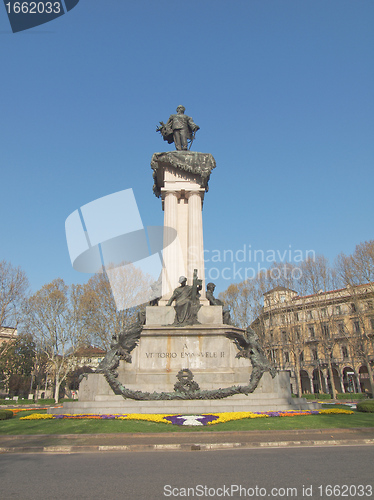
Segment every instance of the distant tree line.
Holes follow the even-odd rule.
[[[5,391],[12,395],[24,396],[47,386],[51,379],[54,390],[54,399],[58,401],[61,386],[68,382],[72,388],[77,386],[77,376],[74,355],[77,350],[83,347],[94,346],[108,350],[113,337],[117,337],[127,325],[133,321],[138,311],[139,307],[118,311],[116,305],[108,278],[105,272],[94,275],[83,285],[66,285],[63,279],[59,278],[52,281],[33,294],[28,293],[29,284],[24,272],[4,261],[0,263],[0,327],[12,327],[20,333],[10,342],[4,342],[0,347],[0,393]],[[118,269],[118,281],[122,288],[120,292],[127,296],[150,285],[150,277],[144,275],[133,266],[127,265]]]

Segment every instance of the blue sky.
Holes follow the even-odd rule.
[[[201,128],[192,149],[213,154],[217,162],[204,203],[204,242],[208,257],[247,248],[246,267],[256,267],[259,263],[249,262],[248,249],[280,252],[313,250],[333,260],[340,252],[351,253],[358,242],[373,239],[374,123],[374,4],[372,0],[196,0],[184,2],[177,0],[83,0],[67,14],[47,24],[13,35],[5,11],[0,9],[0,50],[2,66],[1,147],[1,236],[0,257],[26,270],[33,291],[59,276],[69,283],[84,283],[90,276],[72,270],[66,243],[64,224],[69,214],[86,203],[123,189],[133,188],[144,225],[161,225],[164,219],[160,201],[152,194],[151,154],[171,149],[154,130],[160,120],[166,121],[179,103]],[[234,275],[233,262],[207,262],[207,269],[218,268],[206,278],[217,282],[217,292],[223,291],[231,281],[240,281],[240,274]]]

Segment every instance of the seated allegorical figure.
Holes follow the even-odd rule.
[[[213,305],[222,306],[223,310],[223,323],[226,324],[231,324],[230,310],[229,310],[228,306],[225,305],[224,302],[214,297],[215,284],[213,283],[208,283],[207,286],[206,297],[209,301],[210,305]]]
[[[197,319],[197,314],[200,307],[199,296],[200,298],[199,290],[201,290],[201,280],[197,280],[197,272],[195,269],[194,274],[193,285],[187,285],[187,278],[182,275],[179,279],[180,286],[174,290],[172,295],[168,301],[167,306],[171,306],[174,300],[175,302],[174,310],[175,308],[176,316],[173,325],[176,326],[181,326],[197,324],[199,323]]]

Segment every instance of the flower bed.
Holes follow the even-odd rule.
[[[353,411],[341,409],[326,409],[322,410],[298,410],[259,412],[231,412],[196,415],[184,415],[180,414],[176,415],[158,414],[105,414],[101,415],[93,414],[44,414],[34,413],[24,417],[20,417],[20,420],[65,419],[89,419],[112,420],[138,420],[156,422],[178,425],[192,425],[196,426],[205,425],[209,425],[243,419],[254,418],[288,417],[327,414],[345,414],[349,415],[354,413]]]

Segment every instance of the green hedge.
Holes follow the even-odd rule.
[[[371,395],[366,393],[337,393],[336,398],[338,400],[366,400],[366,399],[371,397]],[[302,397],[308,400],[327,400],[332,398],[332,395],[323,393],[319,394],[318,393],[316,394],[303,394]],[[292,393],[292,397],[297,397],[297,395],[293,394]]]
[[[324,400],[331,399],[331,394],[326,394],[322,393],[320,394],[302,394],[301,398],[302,397],[308,400]],[[292,396],[296,398],[298,396],[293,394]]]
[[[365,393],[338,393],[337,395],[337,399],[352,399],[359,400],[366,399],[372,395]]]
[[[0,420],[4,420],[9,419],[13,417],[13,412],[10,410],[0,410]]]
[[[374,413],[374,400],[367,400],[365,401],[359,402],[357,405],[357,411],[362,412]]]

